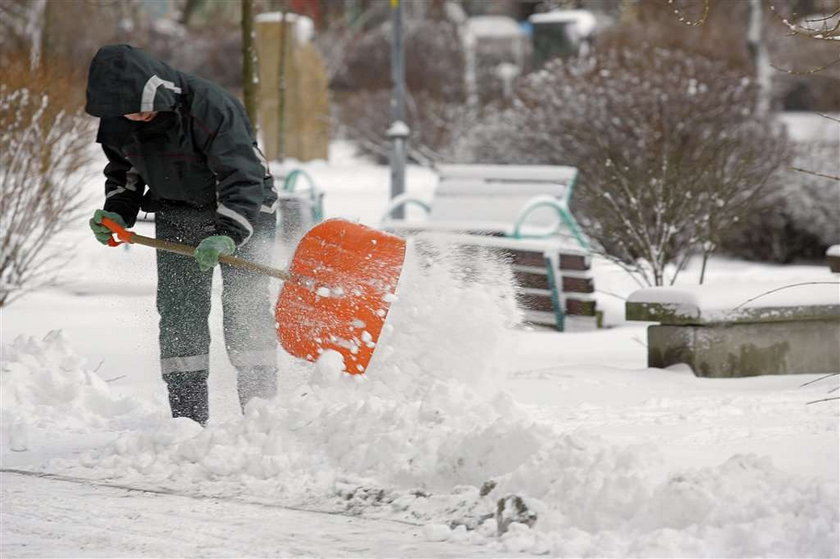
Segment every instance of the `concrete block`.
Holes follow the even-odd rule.
[[[662,368],[678,363],[688,363],[699,377],[738,377],[771,374],[807,373],[824,374],[840,371],[840,319],[828,320],[808,320],[781,322],[741,323],[721,323],[705,325],[657,325],[648,327],[648,366]]]

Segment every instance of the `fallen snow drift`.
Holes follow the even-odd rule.
[[[148,403],[115,395],[96,373],[85,368],[60,335],[54,333],[42,342],[20,339],[5,351],[2,371],[3,417],[59,429],[109,429],[123,433],[107,447],[76,458],[52,460],[45,469],[85,477],[188,493],[329,509],[376,517],[397,518],[423,524],[426,538],[486,545],[490,550],[572,556],[834,556],[838,545],[838,489],[836,480],[781,472],[767,456],[734,453],[713,467],[669,468],[657,444],[617,444],[587,432],[543,422],[502,388],[505,372],[510,370],[510,324],[518,319],[505,266],[479,257],[469,266],[447,256],[451,251],[430,239],[412,247],[376,356],[365,376],[342,375],[337,355],[324,354],[303,384],[271,401],[253,401],[241,419],[202,428],[186,419],[173,420]],[[816,410],[815,429],[836,430],[836,411],[829,407]],[[757,400],[746,400],[739,413]],[[706,422],[701,408],[696,421]]]
[[[0,369],[0,412],[3,424],[12,426],[10,430],[16,440],[11,446],[17,451],[26,450],[27,430],[31,427],[58,429],[82,433],[104,428],[122,429],[153,411],[143,400],[117,395],[111,391],[107,382],[87,366],[85,360],[74,352],[61,331],[51,331],[40,341],[30,337],[19,336],[13,343],[3,347],[2,369]]]
[[[787,281],[765,282],[750,282],[745,284],[703,285],[668,287],[650,287],[641,289],[631,294],[627,303],[643,303],[663,305],[681,316],[700,318],[708,321],[717,320],[735,319],[751,310],[801,308],[820,306],[837,308],[840,304],[840,282],[826,273],[809,281],[801,281],[794,283]]]

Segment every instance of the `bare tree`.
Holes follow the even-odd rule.
[[[207,0],[185,0],[178,19],[179,23],[186,26],[189,25],[196,13],[202,8],[206,1]]]
[[[30,58],[30,65],[33,70],[39,66],[42,52],[42,36],[44,28],[44,17],[46,6],[46,0],[7,0],[0,4],[0,28],[2,32],[0,40],[0,46],[6,46],[28,50]]]
[[[241,0],[241,21],[243,68],[243,94],[245,109],[255,129],[257,125],[258,87],[257,58],[255,43],[254,4],[253,0]]]
[[[814,15],[810,14],[800,15],[792,7],[793,3],[789,1],[775,0],[749,0],[760,6],[765,3],[769,10],[789,31],[790,35],[797,35],[824,41],[835,41],[840,40],[840,4],[833,0],[826,0],[825,4],[832,6],[826,13]],[[700,26],[706,23],[715,3],[719,3],[712,0],[703,0],[699,3],[695,0],[667,0],[668,4],[679,21],[690,26]]]
[[[587,59],[557,60],[523,80],[514,109],[507,114],[504,132],[497,117],[493,117],[494,134],[505,137],[498,151],[482,144],[482,158],[520,163],[573,164],[582,171],[576,204],[590,236],[607,255],[638,275],[645,284],[660,285],[668,281],[666,271],[671,264],[679,271],[693,252],[700,250],[707,254],[715,250],[721,235],[757,202],[770,174],[782,164],[787,151],[783,133],[755,111],[755,82],[719,63],[687,52],[640,46],[636,51],[610,50]]]
[[[821,41],[840,41],[840,4],[836,4],[829,13],[814,15],[806,14],[803,18],[791,10],[786,10],[784,5],[777,6],[777,2],[770,1],[769,8],[789,30],[790,34],[802,36]]]
[[[25,73],[29,79],[29,87],[12,86],[7,79],[0,81],[0,172],[0,307],[7,305],[21,295],[53,282],[66,261],[54,240],[55,235],[77,219],[82,201],[79,188],[89,161],[90,137],[89,123],[78,110],[70,111],[62,109],[62,101],[47,94],[44,76],[39,79],[22,63],[16,68],[5,67],[5,78]]]
[[[450,138],[459,130],[468,111],[464,110],[463,69],[463,58],[456,25],[446,21],[423,19],[407,19],[405,23],[406,67],[406,118],[412,132],[408,155],[409,160],[425,164],[442,158],[438,153],[447,151]],[[344,66],[334,77],[332,83],[340,122],[349,137],[356,141],[361,151],[385,162],[390,151],[389,142],[384,133],[390,123],[387,109],[390,104],[389,54],[390,28],[386,23],[363,34],[349,46],[344,57]]]

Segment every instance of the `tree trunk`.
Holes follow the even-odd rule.
[[[246,111],[256,134],[258,127],[257,113],[258,109],[258,81],[255,42],[254,15],[254,0],[241,0],[242,16],[241,26],[242,32],[243,76],[243,98]]]
[[[748,30],[748,49],[755,69],[756,79],[758,86],[756,105],[757,112],[761,114],[767,114],[771,107],[771,76],[772,69],[770,65],[765,36],[764,15],[763,11],[762,0],[750,0],[750,16]]]
[[[284,0],[281,7],[282,12],[281,25],[282,31],[280,49],[279,88],[280,89],[278,131],[279,135],[278,142],[278,154],[277,158],[281,161],[285,160],[286,152],[286,121],[285,117],[286,113],[287,79],[287,62],[288,46],[293,37],[290,37],[290,26],[286,22],[286,15],[288,6]]]
[[[29,5],[28,19],[26,23],[26,33],[30,41],[30,67],[33,71],[39,68],[41,61],[42,52],[44,51],[44,43],[47,36],[45,32],[46,22],[46,11],[47,7],[46,0],[33,0]]]
[[[192,18],[198,10],[205,2],[205,0],[186,0],[183,10],[179,19],[180,23],[186,26],[190,24]]]

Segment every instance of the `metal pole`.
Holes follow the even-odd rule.
[[[393,30],[391,62],[393,88],[391,101],[392,117],[392,123],[387,133],[388,137],[393,141],[391,163],[391,199],[405,192],[406,141],[409,133],[404,114],[405,94],[404,49],[402,27],[402,20],[403,8],[401,0],[391,0],[392,22]],[[393,217],[402,219],[405,211],[400,207],[393,212]]]
[[[750,17],[748,31],[748,49],[755,66],[756,78],[758,86],[756,109],[759,114],[766,116],[770,108],[772,69],[769,61],[766,40],[766,33],[763,20],[762,0],[750,0]]]

